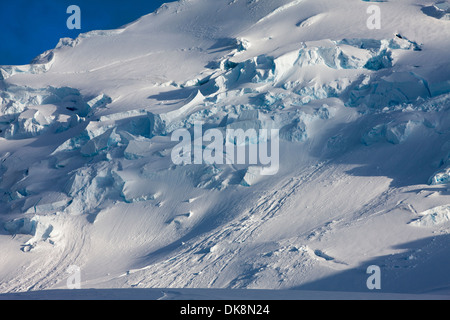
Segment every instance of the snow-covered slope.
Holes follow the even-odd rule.
[[[445,4],[419,0],[375,1],[347,0],[186,0],[168,4],[119,30],[87,32],[76,39],[62,39],[55,49],[42,54],[28,66],[0,66],[0,292],[65,288],[69,266],[79,266],[83,288],[216,288],[297,289],[336,291],[366,291],[367,266],[381,266],[383,292],[450,294],[449,245],[450,105],[450,29]],[[280,167],[275,175],[260,175],[254,166],[210,164],[175,165],[171,153],[176,143],[170,138],[176,129],[191,128],[199,120],[208,128],[226,129],[275,128],[280,130]],[[368,7],[375,4],[381,9],[381,29],[367,28]]]

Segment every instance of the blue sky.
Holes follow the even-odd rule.
[[[162,4],[174,0],[125,0],[38,0],[0,0],[0,65],[14,65],[27,64],[35,57],[46,50],[54,48],[60,38],[65,37],[75,38],[79,34],[93,30],[117,28],[135,20],[145,14],[151,13]],[[69,30],[66,25],[67,19],[71,16],[65,12],[70,5],[78,5],[81,10],[81,30]]]

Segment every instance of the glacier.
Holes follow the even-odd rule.
[[[198,0],[173,2],[119,29],[82,33],[77,39],[63,38],[56,47],[23,66],[0,66],[0,250],[7,253],[0,263],[0,293],[65,289],[68,266],[77,265],[83,270],[82,288],[118,288],[247,289],[338,291],[368,294],[364,270],[370,265],[382,265],[385,294],[434,294],[448,298],[450,291],[450,275],[439,268],[448,263],[449,205],[450,80],[448,3],[417,0],[382,1],[322,0],[277,0],[257,1]],[[173,163],[173,133],[180,129],[192,134],[197,124],[224,134],[222,144],[237,144],[229,130],[279,130],[279,168],[269,168],[257,163]],[[367,30],[367,6],[373,4],[383,8],[383,29]],[[267,137],[242,142],[245,147],[268,144]],[[208,151],[208,142],[191,140],[189,146]],[[425,274],[423,282],[407,281]]]

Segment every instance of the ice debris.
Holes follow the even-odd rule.
[[[81,118],[87,116],[93,108],[97,108],[105,105],[111,102],[111,99],[103,94],[93,99],[86,101],[79,91],[76,89],[66,87],[60,88],[51,87],[36,89],[25,87],[10,85],[4,90],[0,92],[0,134],[7,139],[21,139],[34,137],[50,130],[57,133],[67,130],[81,122]]]
[[[430,178],[429,183],[431,185],[435,185],[446,184],[450,182],[450,168],[446,168],[436,173]]]
[[[411,121],[394,122],[379,124],[375,126],[363,135],[362,140],[363,144],[369,146],[375,143],[379,142],[386,141],[393,144],[400,144],[404,142],[419,124],[418,122],[413,121],[409,120]]]
[[[445,223],[450,222],[450,205],[442,205],[444,206],[439,206],[425,211],[420,213],[421,217],[411,222],[410,224],[415,226],[430,227],[436,225],[444,224]]]
[[[38,242],[47,241],[51,237],[54,227],[50,221],[50,217],[44,216],[35,215],[32,217],[26,217],[12,220],[5,223],[3,227],[8,232],[14,235],[20,234],[24,235],[28,235],[32,236],[25,244],[22,249],[25,252],[27,252],[34,248]]]
[[[430,6],[426,6],[422,8],[422,12],[431,17],[442,20],[450,20],[450,3],[446,1],[440,1]]]

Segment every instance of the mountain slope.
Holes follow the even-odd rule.
[[[58,47],[37,57],[29,66],[0,66],[0,131],[1,251],[0,292],[65,288],[69,265],[80,267],[83,288],[161,287],[286,289],[303,288],[311,290],[366,291],[367,266],[380,265],[385,292],[430,293],[449,293],[450,275],[444,266],[448,265],[449,193],[447,189],[449,153],[448,109],[450,100],[449,21],[427,13],[428,1],[408,0],[386,2],[311,0],[224,1],[193,0],[170,3],[119,30],[93,31],[74,39],[61,39]],[[206,164],[177,165],[171,155],[176,142],[171,139],[176,129],[192,129],[200,120],[207,129],[280,129],[279,170],[275,175],[259,175],[252,165]],[[381,30],[367,29],[368,6],[375,4],[381,8]]]

